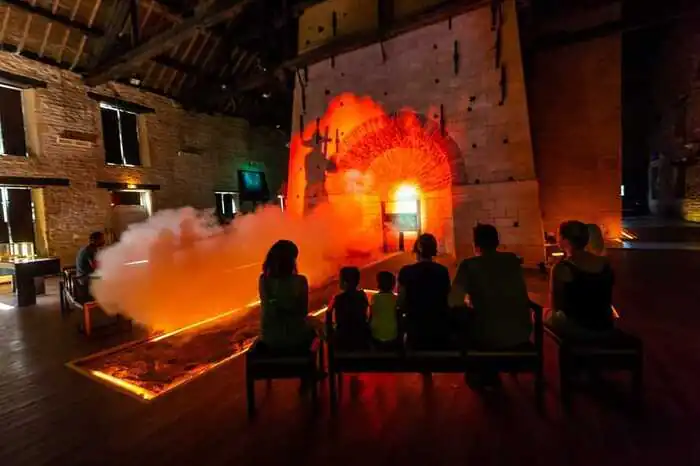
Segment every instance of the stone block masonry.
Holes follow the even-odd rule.
[[[441,104],[444,114],[446,133],[459,148],[459,160],[453,161],[452,218],[444,220],[451,230],[442,238],[449,251],[461,258],[472,254],[472,228],[477,221],[487,221],[499,227],[505,248],[523,256],[528,265],[535,265],[544,259],[538,182],[536,178],[515,1],[504,2],[503,21],[500,28],[501,39],[500,62],[497,58],[496,43],[497,31],[491,30],[491,8],[487,6],[391,39],[380,45],[376,44],[335,57],[333,65],[330,59],[310,66],[305,87],[305,108],[302,108],[302,91],[297,80],[292,131],[299,131],[300,114],[309,125],[322,114],[334,96],[347,92],[369,97],[382,104],[388,113],[409,108],[434,121],[439,121]],[[459,64],[456,71],[454,62],[455,42],[459,53]],[[506,82],[504,90],[500,84],[503,78]]]
[[[91,231],[104,230],[110,206],[109,191],[97,187],[97,181],[160,185],[160,190],[152,192],[154,210],[190,205],[197,208],[212,208],[215,204],[214,190],[237,191],[237,169],[242,168],[262,169],[266,174],[271,193],[275,195],[286,178],[287,162],[286,138],[282,133],[261,128],[251,128],[245,120],[229,117],[187,113],[171,100],[130,87],[111,83],[96,89],[86,89],[78,75],[29,60],[13,54],[0,52],[0,70],[45,81],[47,88],[23,91],[24,110],[30,157],[0,157],[0,176],[68,178],[70,187],[42,187],[46,220],[46,233],[49,252],[60,257],[63,265],[72,264],[77,250],[85,241]],[[142,167],[119,167],[106,165],[101,133],[99,104],[87,96],[88,90],[155,109],[154,113],[140,115],[140,129],[146,134],[149,163]],[[82,148],[61,144],[57,137],[66,130],[97,134],[96,142],[92,147]]]

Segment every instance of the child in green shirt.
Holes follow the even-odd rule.
[[[373,296],[370,309],[371,313],[370,322],[370,327],[373,339],[376,347],[383,350],[391,349],[395,349],[398,339],[397,304],[397,297],[393,292],[396,282],[395,276],[391,273],[387,271],[378,272],[377,279],[379,292]]]

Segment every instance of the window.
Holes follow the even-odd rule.
[[[219,217],[227,219],[232,219],[238,211],[238,193],[232,192],[215,192],[216,200],[216,212]]]
[[[139,143],[138,118],[136,113],[130,112],[104,103],[100,103],[101,116],[106,160],[107,165],[134,166],[141,166]]]
[[[140,206],[147,212],[149,216],[152,215],[152,208],[151,191],[147,190],[116,190],[111,192],[111,206],[113,207],[119,205]]]
[[[0,246],[6,255],[29,257],[34,255],[35,229],[35,215],[31,192],[30,188],[0,186]]]
[[[2,84],[0,84],[0,155],[27,156],[27,149],[25,138],[24,118],[22,102],[22,90]]]

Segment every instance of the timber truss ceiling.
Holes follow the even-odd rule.
[[[492,4],[492,12],[502,0],[444,0],[440,2],[426,2],[427,7],[409,17],[395,18],[393,14],[393,0],[377,0],[378,29],[349,35],[338,35],[327,43],[297,55],[298,19],[302,11],[324,0],[0,0],[0,48],[34,60],[79,73],[90,86],[118,81],[171,98],[190,110],[239,116],[260,124],[289,125],[294,79],[302,79],[300,71],[306,66],[432,23],[442,21],[475,7]],[[517,0],[522,11],[540,13],[560,4],[559,0]],[[566,4],[590,7],[614,0],[567,0]],[[611,24],[603,33],[620,32],[629,24]],[[563,37],[552,37],[561,42]]]

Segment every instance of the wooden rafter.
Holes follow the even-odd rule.
[[[62,41],[57,62],[62,62],[63,57],[69,36],[71,32],[72,28],[68,27],[65,32]],[[70,23],[73,23],[79,7],[82,0],[77,0],[74,5],[73,9],[69,18]]]
[[[147,41],[97,67],[93,72],[86,77],[86,83],[91,86],[98,85],[121,76],[137,65],[158,55],[189,37],[198,30],[209,27],[238,15],[252,0],[216,0],[214,4],[208,7],[200,8],[192,17],[187,19],[168,30],[151,38]]]
[[[69,17],[57,13],[52,9],[48,9],[36,5],[36,1],[28,2],[21,0],[2,0],[2,2],[8,4],[13,8],[19,10],[38,16],[42,17],[52,22],[59,23],[68,28],[75,29],[86,35],[94,37],[99,37],[104,33],[100,30],[75,21],[75,14],[80,4],[80,0],[77,1]]]
[[[192,38],[180,59],[182,62],[186,63],[188,57],[191,51],[194,44],[198,38],[198,34],[192,37]],[[164,87],[164,92],[168,92],[178,74],[179,73],[173,73],[171,77]]]
[[[80,44],[70,69],[74,70],[78,64],[82,56],[85,45],[88,37],[84,34],[81,38]],[[95,0],[88,23],[88,27],[91,27],[94,21],[102,2],[102,0]]]
[[[7,26],[10,18],[11,10],[10,8],[6,8],[5,12],[5,16],[3,20],[2,26],[0,29],[0,43],[3,43],[6,32]]]
[[[131,2],[128,0],[112,0],[109,16],[110,20],[102,37],[92,43],[88,59],[88,69],[92,69],[105,60],[118,44],[119,40],[119,35],[123,30],[131,11]]]
[[[29,31],[34,16],[34,14],[27,15],[23,32],[22,37],[18,45],[18,52],[20,53],[24,48]],[[30,5],[33,9],[36,4],[36,0],[32,0]]]
[[[43,56],[49,35],[50,35],[54,22],[50,20],[45,30],[39,52],[39,56]],[[59,0],[52,0],[52,5],[51,12],[52,16],[56,16],[57,9],[59,4]]]

